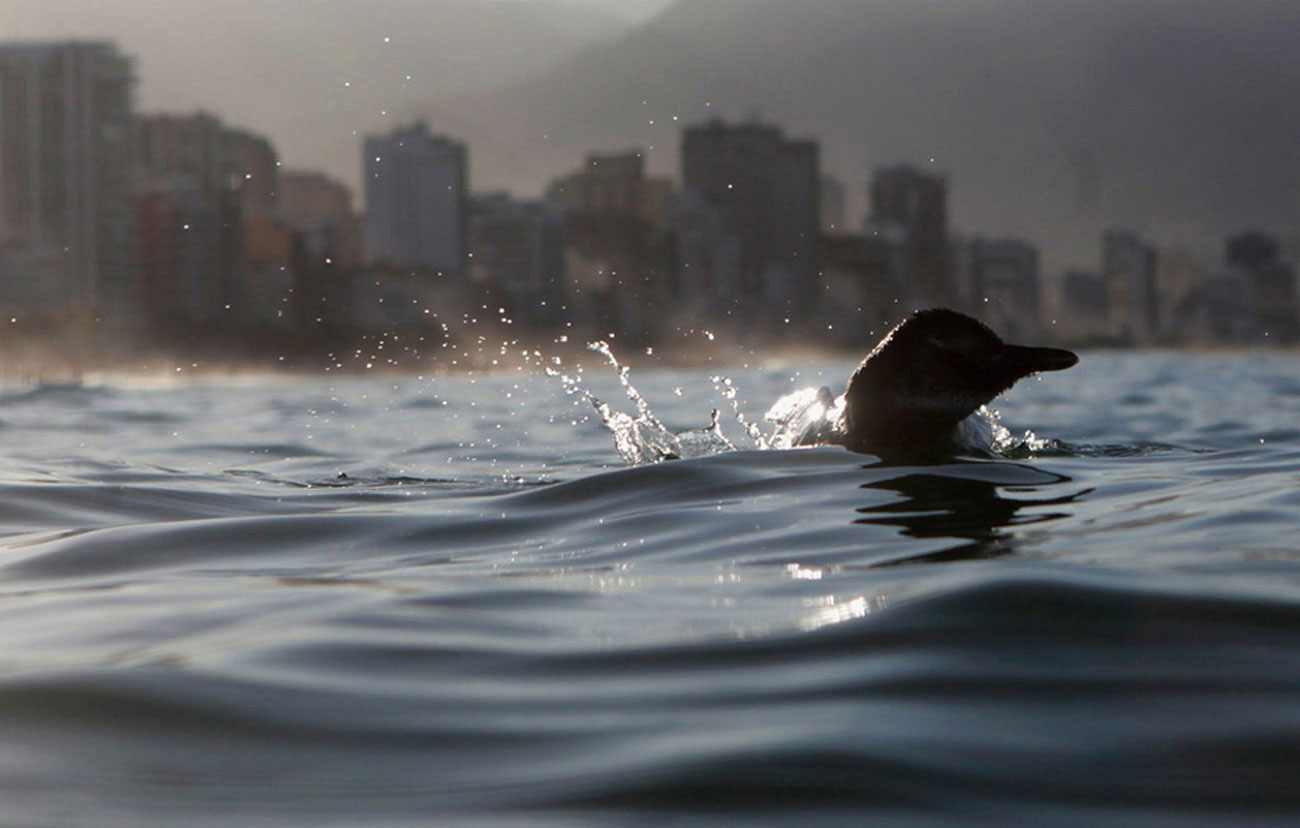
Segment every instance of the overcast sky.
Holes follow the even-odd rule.
[[[61,34],[78,35],[85,34],[85,20],[97,20],[105,12],[120,8],[147,6],[154,0],[62,0],[47,4],[24,0],[0,0],[0,19],[8,30],[0,30],[0,40],[12,35],[57,37]],[[542,3],[595,9],[631,21],[641,21],[651,18],[675,0],[503,0],[525,4]],[[184,21],[186,6],[192,4],[193,0],[172,0],[166,4],[168,20]],[[295,0],[290,6],[316,13],[325,5],[316,0]],[[229,0],[228,6],[234,14],[241,4],[250,0]],[[260,0],[251,0],[258,5],[264,5]],[[496,2],[500,0],[483,0],[483,2]]]
[[[425,101],[492,88],[528,77],[590,43],[599,42],[658,14],[674,0],[0,0],[0,39],[111,39],[136,60],[137,102],[143,112],[211,110],[232,125],[269,135],[287,166],[322,168],[356,187],[359,173],[359,136],[413,117]],[[528,7],[529,14],[516,16],[501,11],[513,5]],[[439,121],[437,130],[454,130],[454,126]]]
[[[674,0],[562,0],[572,5],[578,5],[594,8],[632,20],[640,21],[651,17],[670,4]],[[517,2],[533,2],[536,0],[513,0]]]

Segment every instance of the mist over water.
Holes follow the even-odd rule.
[[[825,363],[719,372],[638,368],[625,376],[656,421],[672,434],[710,426],[737,448],[708,456],[628,467],[592,402],[536,368],[488,376],[102,383],[9,387],[0,393],[0,816],[8,824],[604,824],[634,820],[909,823],[974,817],[1004,822],[1169,824],[1286,823],[1300,807],[1300,664],[1296,477],[1300,469],[1300,373],[1287,355],[1195,356],[1090,353],[1071,371],[1023,382],[995,404],[1005,428],[1044,440],[1011,456],[896,467],[836,447],[755,451],[729,404],[755,425],[778,396],[809,386],[840,387],[853,365]],[[579,378],[585,392],[633,418],[640,412],[613,366],[590,363]]]

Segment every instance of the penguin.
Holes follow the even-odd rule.
[[[947,453],[963,449],[963,421],[1023,377],[1040,372],[1064,370],[1078,363],[1077,355],[1065,349],[1009,345],[980,321],[951,309],[935,308],[916,312],[892,329],[867,355],[850,378],[841,401],[835,430],[840,442],[852,451],[888,456]]]

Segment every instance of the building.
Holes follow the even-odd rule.
[[[927,174],[909,165],[876,169],[869,187],[869,211],[865,224],[869,235],[884,229],[900,239],[905,251],[906,272],[899,276],[904,281],[909,301],[916,305],[953,305],[956,298],[952,260],[949,249],[947,203],[947,182],[945,177]]]
[[[644,190],[646,180],[644,157],[638,150],[612,155],[590,154],[581,169],[554,181],[547,189],[546,198],[575,212],[603,213],[618,213],[638,216],[642,214]]]
[[[201,112],[190,115],[153,114],[140,119],[138,133],[138,185],[141,223],[140,264],[147,286],[145,303],[154,321],[170,326],[194,323],[282,326],[286,316],[282,307],[294,281],[294,244],[290,228],[276,217],[280,162],[269,139],[244,130],[227,127],[217,116]]]
[[[309,255],[315,260],[339,269],[353,269],[361,266],[364,257],[361,219],[354,209],[352,192],[347,186],[322,173],[298,171],[283,171],[279,177],[276,204],[277,216],[302,236]]]
[[[558,321],[564,304],[565,248],[566,235],[563,208],[549,202],[521,201],[502,194],[474,199],[470,225],[472,255],[470,273],[472,280],[488,287],[513,318],[526,323],[539,324]]]
[[[475,301],[467,281],[449,274],[439,275],[384,265],[375,265],[347,274],[344,300],[345,312],[333,322],[351,331],[392,336],[398,332],[408,332],[423,336],[438,330],[446,331],[446,320],[468,319],[472,313],[481,312],[481,302]]]
[[[669,223],[674,188],[670,179],[646,176],[644,154],[637,149],[614,155],[588,154],[581,169],[553,181],[547,188],[546,200],[561,206],[570,212],[635,217],[657,227],[666,227]]]
[[[617,331],[619,336],[648,339],[672,316],[679,291],[673,233],[673,189],[670,181],[646,176],[643,152],[634,150],[614,155],[588,154],[582,168],[553,182],[547,189],[547,202],[559,209],[563,227],[562,293],[558,298],[571,318],[587,323],[593,335]]]
[[[1252,270],[1259,270],[1279,261],[1280,245],[1274,237],[1258,232],[1250,231],[1228,238],[1225,243],[1225,259],[1228,264],[1242,267]]]
[[[1256,284],[1251,270],[1239,265],[1229,264],[1210,269],[1205,279],[1186,294],[1171,312],[1182,339],[1190,341],[1235,342],[1267,341],[1261,335],[1257,310],[1258,298],[1255,291]]]
[[[843,234],[824,234],[821,239],[822,289],[818,320],[826,326],[826,338],[842,347],[869,348],[898,316],[899,287],[893,279],[895,249],[879,237]]]
[[[425,122],[419,122],[383,136],[368,136],[364,141],[364,181],[366,205],[365,245],[368,258],[375,263],[447,273],[463,273],[467,263],[468,223],[468,167],[466,146],[444,137],[431,135]]]
[[[1230,238],[1226,242],[1225,258],[1229,265],[1243,269],[1251,275],[1256,305],[1255,313],[1261,334],[1266,334],[1275,341],[1294,341],[1300,333],[1294,267],[1280,258],[1280,244],[1276,238],[1259,232],[1246,232]]]
[[[1061,335],[1070,339],[1094,340],[1106,337],[1109,332],[1108,319],[1108,297],[1105,279],[1099,273],[1075,269],[1066,272],[1062,278],[1058,316],[1058,330]]]
[[[206,193],[229,192],[234,172],[229,166],[224,147],[225,128],[218,117],[204,112],[188,115],[152,114],[140,117],[137,137],[138,179],[140,188],[147,191],[185,189]]]
[[[1102,235],[1102,275],[1106,283],[1108,311],[1112,336],[1129,343],[1149,343],[1159,328],[1159,299],[1156,280],[1157,256],[1154,248],[1144,242],[1134,233],[1122,230],[1110,230]]]
[[[825,175],[821,177],[820,188],[820,212],[821,224],[823,233],[840,235],[844,235],[848,229],[845,223],[847,206],[847,195],[844,185],[837,179],[831,176]]]
[[[977,317],[1010,339],[1027,340],[1037,335],[1042,315],[1038,249],[1030,243],[1019,239],[974,238],[965,246],[962,281],[965,287],[965,306]]]
[[[820,182],[818,145],[811,141],[787,141],[779,127],[755,122],[733,125],[716,120],[684,130],[681,153],[683,188],[717,212],[722,226],[722,237],[731,237],[738,245],[737,285],[714,287],[724,310],[739,310],[749,319],[767,316],[768,322],[812,312],[818,292],[820,244]]]
[[[279,162],[276,150],[267,137],[225,125],[219,117],[204,111],[190,115],[152,114],[140,118],[138,142],[139,179],[146,189],[179,185],[210,193],[225,193],[234,198],[244,215],[269,215],[275,212],[279,177]]]
[[[301,315],[299,304],[302,299],[298,287],[308,266],[301,255],[301,236],[286,223],[272,215],[241,208],[238,278],[231,304],[232,319],[255,329],[288,329],[297,324]]]
[[[280,164],[277,151],[269,138],[241,129],[229,128],[224,131],[222,142],[224,171],[229,177],[229,186],[236,193],[242,212],[245,216],[270,216],[276,213],[279,185],[279,172]]]
[[[1209,278],[1209,265],[1189,250],[1171,249],[1159,249],[1156,255],[1155,287],[1158,298],[1158,331],[1161,339],[1172,343],[1186,339],[1188,332],[1184,330],[1175,312],[1195,290]]]
[[[677,249],[677,307],[695,318],[705,319],[716,314],[720,297],[734,296],[741,290],[740,268],[741,246],[739,238],[724,222],[720,211],[704,201],[698,193],[683,190],[671,203],[670,224]]]
[[[0,45],[0,259],[33,262],[50,289],[33,292],[41,302],[52,302],[60,312],[83,313],[103,312],[129,321],[138,312],[140,292],[135,265],[136,226],[132,195],[134,182],[134,77],[132,60],[105,41]]]
[[[184,330],[196,323],[214,324],[228,319],[228,306],[233,302],[240,246],[240,217],[233,200],[218,198],[196,186],[178,184],[167,188],[157,187],[142,191],[138,198],[139,270],[143,296],[143,311],[150,321],[167,329]]]
[[[668,177],[647,177],[643,183],[642,190],[641,219],[658,228],[665,229],[671,226],[673,205],[677,192],[674,182]]]

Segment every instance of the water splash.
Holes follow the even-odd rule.
[[[1038,437],[1032,430],[1026,430],[1022,436],[1017,437],[1000,422],[1000,412],[982,406],[968,421],[978,416],[988,423],[988,435],[977,438],[981,445],[989,447],[995,454],[1012,459],[1024,459],[1036,454],[1058,452],[1061,448],[1061,442],[1051,439]]]
[[[837,399],[827,387],[813,388],[809,387],[789,393],[778,399],[763,416],[765,420],[773,424],[773,435],[768,439],[766,447],[774,449],[786,449],[798,446],[841,441],[843,436],[841,422],[844,402],[842,397]]]
[[[725,376],[716,375],[710,378],[715,387],[730,404],[735,418],[759,450],[767,450],[774,447],[758,426],[747,419],[740,408],[738,390],[731,379]]]
[[[682,431],[675,435],[683,458],[704,456],[737,450],[737,448],[721,431],[719,410],[715,408],[711,412],[711,424],[707,428]]]
[[[616,358],[607,342],[603,341],[589,343],[588,349],[601,354],[614,369],[618,379],[626,394],[636,407],[638,414],[637,419],[643,421],[654,428],[671,434],[655,416],[646,400],[632,384],[629,377],[630,371],[629,367],[621,365]]]
[[[705,428],[673,432],[656,417],[646,399],[631,382],[629,368],[620,364],[607,343],[601,341],[588,344],[589,349],[602,355],[614,369],[620,384],[636,409],[636,416],[616,410],[582,386],[580,377],[563,373],[549,366],[545,373],[560,379],[567,394],[580,396],[591,404],[600,415],[603,423],[613,434],[616,451],[631,465],[641,465],[735,451],[737,447],[722,433],[718,409],[712,411],[710,425]]]

